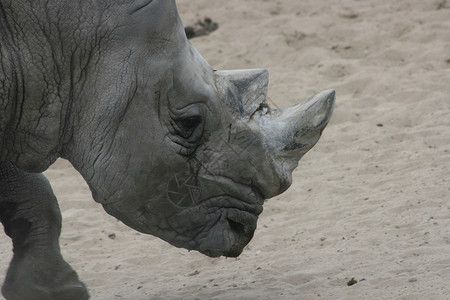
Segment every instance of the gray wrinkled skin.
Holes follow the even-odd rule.
[[[107,212],[138,231],[155,235],[178,247],[196,250],[210,256],[237,256],[252,238],[263,201],[285,191],[291,183],[291,174],[301,157],[315,145],[331,116],[334,103],[334,90],[320,92],[300,105],[282,110],[271,110],[266,103],[268,72],[262,69],[229,71],[215,71],[187,40],[174,1],[163,0],[157,1],[34,1],[0,0],[0,176],[1,180],[0,218],[15,247],[15,254],[2,290],[7,299],[38,299],[35,289],[43,293],[42,299],[56,299],[62,295],[68,299],[87,299],[85,288],[59,254],[60,214],[51,189],[37,173],[44,171],[59,157],[68,159],[88,183],[96,202],[101,203]],[[58,265],[49,258],[40,258],[39,272],[50,275],[38,280],[29,274],[22,274],[23,268],[30,268],[25,259],[20,259],[16,253],[26,257],[46,247],[61,261]],[[62,284],[54,279],[59,269],[69,273]],[[41,242],[34,237],[48,235],[51,242]],[[41,186],[41,194],[30,188],[31,184]],[[25,282],[29,288],[19,292],[16,288]],[[28,199],[31,193],[40,201]]]

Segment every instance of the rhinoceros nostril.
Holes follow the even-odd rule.
[[[228,222],[231,230],[238,233],[242,233],[245,232],[245,226],[242,224],[237,222],[230,219],[227,219]]]

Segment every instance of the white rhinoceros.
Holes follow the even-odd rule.
[[[173,0],[117,0],[113,1],[51,0],[46,1],[0,0],[0,219],[14,246],[14,255],[1,292],[8,299],[85,299],[89,297],[86,288],[60,254],[58,241],[61,227],[61,214],[50,186],[42,174],[58,157],[68,159],[88,183],[95,201],[101,203],[107,212],[138,231],[155,235],[176,246],[196,250],[210,256],[238,256],[252,237],[264,200],[284,192],[291,183],[291,174],[300,159],[318,140],[331,115],[334,102],[334,90],[320,92],[300,105],[282,110],[271,110],[266,103],[268,76],[267,70],[215,71],[188,42]]]

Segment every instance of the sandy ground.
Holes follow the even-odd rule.
[[[304,157],[294,174],[294,183],[287,192],[267,202],[254,238],[238,259],[212,259],[197,253],[175,248],[156,238],[136,233],[105,213],[92,199],[85,183],[67,162],[59,161],[46,172],[60,201],[64,222],[61,240],[62,252],[88,286],[93,299],[409,299],[450,299],[450,0],[378,0],[374,1],[262,0],[180,0],[177,5],[186,26],[207,15],[220,24],[220,28],[209,36],[197,38],[191,41],[216,69],[265,67],[271,74],[269,96],[277,106],[294,104],[323,89],[336,88],[337,103],[332,120],[318,145]],[[0,238],[0,278],[2,282],[11,256],[11,241],[3,234]],[[358,282],[353,286],[346,285],[353,278]]]

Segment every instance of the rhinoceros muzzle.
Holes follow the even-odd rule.
[[[225,230],[224,247],[218,248],[214,252],[214,246],[210,246],[206,248],[199,247],[199,251],[210,256],[218,256],[237,257],[252,238],[256,229],[258,217],[263,209],[261,204],[249,204],[240,199],[231,198],[226,196],[220,197],[224,202],[219,205],[212,208],[221,213],[217,221],[217,226],[221,226]]]
[[[244,247],[252,238],[257,224],[257,220],[263,209],[264,198],[258,188],[242,183],[221,175],[204,174],[205,170],[196,175],[179,176],[169,184],[168,197],[171,203],[177,207],[177,213],[170,218],[168,224],[175,231],[183,234],[186,238],[175,242],[180,242],[179,246],[190,249],[195,249],[211,257],[224,255],[230,257],[238,256]]]

